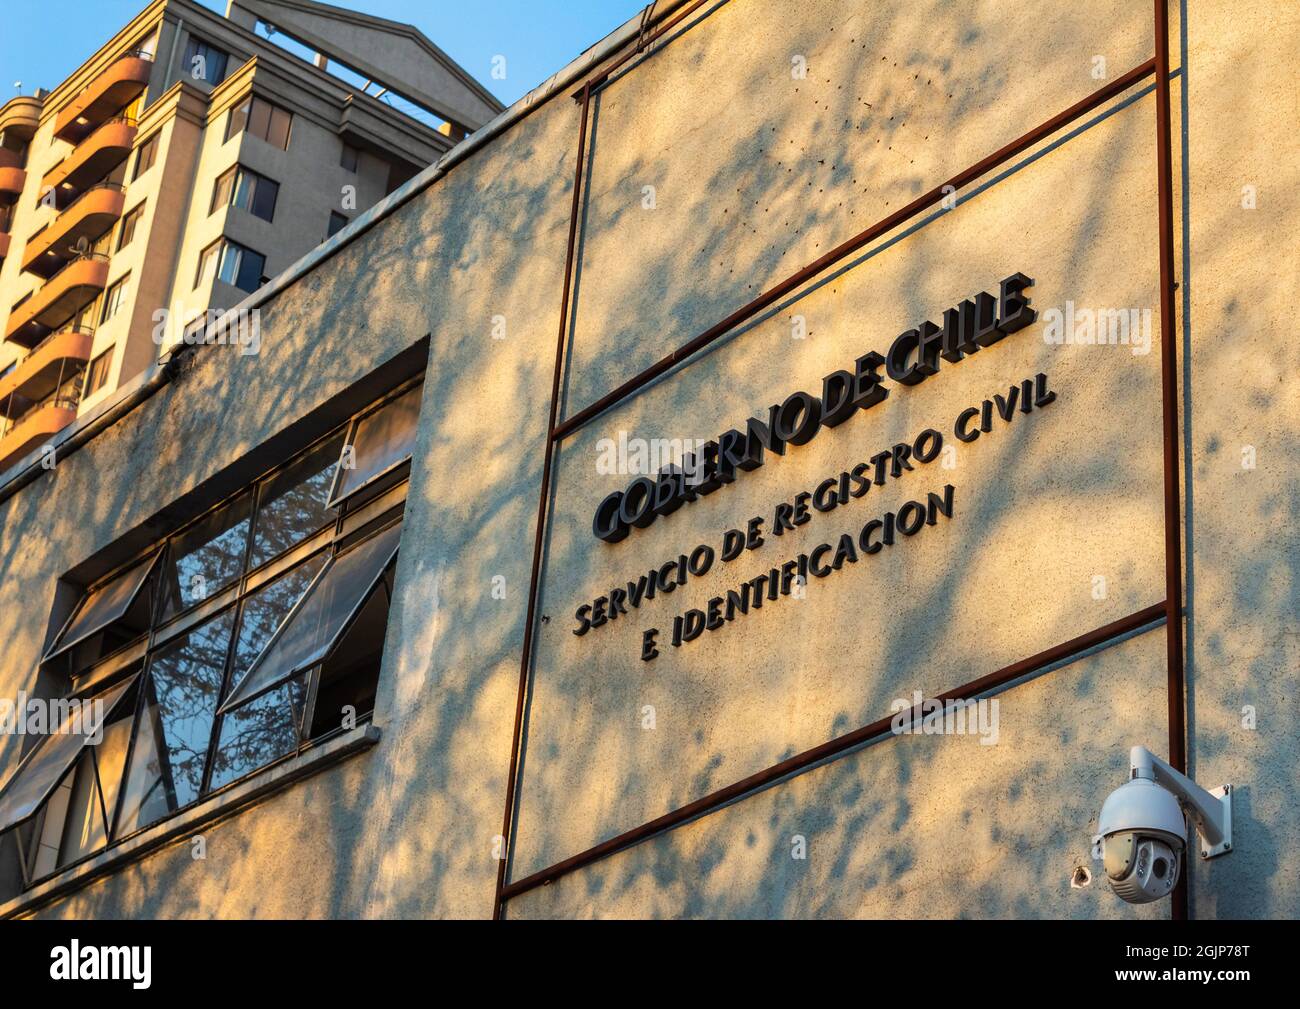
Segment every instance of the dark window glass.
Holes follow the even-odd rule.
[[[298,461],[264,483],[259,490],[259,505],[249,567],[255,567],[284,552],[307,536],[319,530],[332,519],[333,514],[328,505],[330,486],[344,437],[340,434],[322,443]]]
[[[344,228],[349,222],[348,218],[344,215],[340,213],[331,211],[329,219],[327,237],[331,237]]]
[[[278,193],[278,183],[263,176],[256,176],[252,189],[251,199],[246,208],[253,214],[269,222],[273,219]]]
[[[298,678],[275,689],[223,716],[209,787],[215,789],[295,750],[299,740],[306,689],[305,678]]]
[[[238,264],[234,281],[235,286],[249,293],[257,290],[261,285],[265,269],[265,256],[246,248],[240,248]]]
[[[373,712],[382,656],[390,599],[386,580],[371,595],[333,652],[321,666],[311,722],[306,731],[311,739],[339,729],[349,723],[354,724]]]
[[[392,526],[332,560],[329,566],[315,582],[274,640],[255,662],[251,670],[233,691],[224,707],[231,708],[319,662],[331,651],[348,622],[375,587],[396,551],[401,527]]]
[[[233,608],[161,649],[152,659],[141,687],[144,693],[123,791],[117,836],[148,825],[199,797],[234,616]]]
[[[245,600],[241,614],[239,632],[236,639],[229,682],[233,686],[238,686],[261,652],[326,563],[328,553],[322,552],[297,566],[259,589]]]
[[[129,288],[129,275],[119,279],[110,286],[104,298],[104,304],[102,314],[101,323],[106,322],[116,314],[127,299]]]
[[[191,37],[187,44],[184,61],[184,73],[193,80],[202,80],[215,86],[225,79],[229,60],[229,56],[226,52],[196,38]]]
[[[226,586],[242,573],[247,546],[252,496],[245,495],[232,504],[217,510],[172,540],[165,554],[161,577],[162,606],[159,619],[165,619],[206,599]]]

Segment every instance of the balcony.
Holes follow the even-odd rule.
[[[19,460],[62,430],[75,420],[77,413],[77,402],[75,398],[56,398],[50,402],[34,408],[22,417],[0,439],[0,472]]]
[[[75,258],[52,276],[46,284],[11,311],[6,327],[5,339],[32,349],[52,330],[66,323],[79,311],[94,300],[106,286],[109,263],[106,256],[95,252]]]
[[[43,399],[59,387],[64,379],[81,371],[89,360],[95,333],[87,327],[68,327],[48,336],[22,359],[13,370],[0,379],[0,415],[11,417],[18,413],[24,404]]]
[[[17,152],[0,145],[0,203],[11,202],[21,195],[26,181],[26,172],[23,167],[23,159]]]
[[[153,65],[153,57],[145,52],[133,51],[123,55],[107,66],[74,98],[59,112],[55,120],[54,137],[76,144],[142,93],[147,86]]]
[[[66,206],[88,188],[98,182],[129,155],[138,131],[135,119],[119,117],[106,121],[94,130],[61,161],[46,173],[42,181],[42,190],[51,187],[59,192],[58,202],[62,206]]]
[[[19,95],[0,105],[0,133],[18,138],[25,143],[30,141],[38,127],[43,103],[42,99],[32,96]]]
[[[122,216],[126,192],[122,186],[105,183],[90,188],[59,213],[49,225],[31,237],[27,242],[21,268],[44,278],[49,277],[78,255],[77,248],[79,241],[93,242]]]

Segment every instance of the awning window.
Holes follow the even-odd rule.
[[[223,713],[309,668],[328,657],[363,605],[368,600],[396,555],[401,527],[398,523],[330,560],[222,706]]]
[[[148,630],[150,594],[143,590],[159,556],[155,555],[87,593],[71,619],[55,640],[44,661],[57,657],[101,634],[106,639],[89,659],[96,659]],[[77,662],[79,668],[85,663]]]
[[[80,701],[69,711],[56,730],[45,737],[24,759],[0,791],[0,834],[17,825],[36,812],[80,755],[88,742],[95,742],[101,727],[135,680],[133,676],[88,701]]]
[[[351,438],[344,447],[339,464],[330,504],[334,506],[374,482],[409,458],[414,448],[423,384],[419,384],[358,419]]]

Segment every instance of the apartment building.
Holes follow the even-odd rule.
[[[491,94],[415,28],[306,0],[231,0],[224,17],[190,0],[155,0],[59,86],[34,96],[16,96],[0,109],[0,471],[33,454],[155,360],[162,349],[199,331],[212,314],[232,306],[355,218],[501,109]]]

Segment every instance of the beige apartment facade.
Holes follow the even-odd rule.
[[[0,733],[0,915],[59,918],[771,917],[1132,918],[1294,918],[1300,911],[1296,479],[1300,357],[1287,335],[1296,292],[1295,10],[1269,3],[965,3],[690,0],[654,4],[236,307],[261,313],[258,353],[215,344],[175,348],[67,430],[52,468],[32,463],[0,478],[0,700],[102,702],[102,737]],[[1202,860],[1190,833],[1173,896],[1133,905],[1115,893],[1093,848],[1103,802],[1129,778],[1131,747],[1144,746],[1209,788],[1232,786],[1233,850]],[[917,697],[980,704],[965,731],[903,731]],[[653,453],[674,442],[705,462],[691,492]]]
[[[0,109],[0,326],[0,397],[5,413],[0,470],[30,454],[158,359],[160,350],[201,326],[211,312],[227,309],[412,176],[501,108],[491,95],[413,28],[314,3],[230,3],[225,17],[187,0],[152,3],[61,85],[37,98],[19,96]],[[376,49],[388,54],[373,80],[358,84],[356,66],[367,66]],[[399,109],[382,99],[400,90],[418,97]]]

